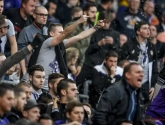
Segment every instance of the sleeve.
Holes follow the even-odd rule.
[[[157,58],[157,52],[155,46],[154,47],[154,56],[153,60],[152,73],[151,83],[151,87],[155,87],[155,85],[157,82],[158,76],[158,74],[157,61],[158,63]]]
[[[15,123],[20,119],[14,115],[10,115],[12,116],[8,116],[7,119],[8,119],[10,123]]]
[[[116,17],[112,22],[110,26],[110,28],[111,28],[116,31],[119,31],[120,28],[119,23]]]
[[[126,57],[130,54],[129,49],[129,43],[127,42],[123,44],[125,45],[122,46],[120,53],[119,51],[120,58],[119,61],[126,59],[128,58]]]
[[[96,35],[95,37],[96,31],[91,37],[90,41],[90,45],[96,43],[98,43],[98,41],[96,41]]]
[[[28,45],[29,42],[28,39],[27,33],[25,27],[20,33],[17,41],[18,45],[18,50],[20,50]]]
[[[9,57],[4,61],[1,63],[0,68],[0,77],[1,77],[5,74],[8,69],[9,69],[14,65],[18,63],[23,59],[24,59],[24,57],[28,55],[29,53],[30,55],[30,52],[26,46],[25,48],[24,48],[21,50],[17,52],[13,55]]]
[[[94,114],[92,120],[94,125],[108,125],[108,123],[107,119],[111,119],[111,115],[110,113],[118,102],[119,100],[119,96],[120,98],[119,91],[114,87],[110,87],[112,88],[108,88],[103,94]]]
[[[15,34],[14,26],[12,22],[11,21],[7,19],[8,24],[9,26],[9,30],[7,32],[7,37],[14,36]]]
[[[107,83],[108,85],[108,77],[99,75],[99,72],[94,68],[93,67],[92,76],[92,83],[94,87],[95,90],[100,93],[101,92],[102,92],[104,88],[108,86]],[[109,83],[110,85],[110,82]]]

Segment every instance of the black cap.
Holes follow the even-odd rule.
[[[46,107],[46,105],[42,103],[38,104],[37,103],[35,100],[31,99],[29,99],[28,101],[27,99],[27,104],[25,105],[24,110],[26,111],[35,107],[39,107],[41,109]]]

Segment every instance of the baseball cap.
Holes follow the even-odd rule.
[[[24,108],[24,111],[26,111],[35,107],[40,107],[38,108],[42,109],[46,107],[46,105],[42,103],[36,104],[38,103],[34,100],[32,99],[28,99],[30,100],[27,100],[27,103]]]

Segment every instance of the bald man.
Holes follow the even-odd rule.
[[[34,16],[35,21],[30,25],[26,27],[21,31],[19,36],[18,39],[18,48],[21,49],[29,44],[29,42],[32,42],[36,34],[39,33],[45,35],[47,35],[47,27],[43,26],[46,24],[48,15],[48,12],[46,8],[42,6],[37,6],[34,11],[33,18]],[[27,70],[27,66],[29,61],[30,56],[31,55],[27,56],[25,60],[22,60],[20,64],[21,64],[21,67],[23,75],[25,75]]]

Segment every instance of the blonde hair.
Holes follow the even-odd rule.
[[[79,56],[79,50],[73,47],[69,47],[71,48],[66,49],[66,54],[67,62],[71,60],[71,59],[77,57],[75,56]]]

